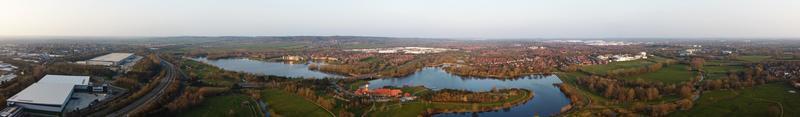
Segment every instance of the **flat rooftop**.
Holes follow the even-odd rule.
[[[59,75],[46,75],[40,80],[36,83],[57,83],[62,84],[81,85],[89,85],[90,80],[90,76],[77,76]]]
[[[89,60],[94,61],[107,61],[118,62],[123,60],[135,54],[132,53],[111,53],[106,55],[100,56]]]
[[[54,83],[39,83],[37,82],[28,87],[10,98],[6,101],[14,102],[31,103],[35,104],[58,105],[63,105],[69,98],[71,93],[73,92],[74,84]]]

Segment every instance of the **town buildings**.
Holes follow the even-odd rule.
[[[597,55],[596,58],[603,60],[605,60],[611,62],[615,62],[628,61],[642,59],[647,59],[647,53],[645,52],[640,52],[640,53],[635,55],[627,54],[618,54],[614,55],[610,54],[602,55]]]
[[[298,61],[303,60],[306,58],[299,56],[294,56],[288,55],[290,56],[282,56],[281,59],[287,61]]]
[[[679,52],[679,55],[682,56],[686,56],[695,55],[695,51],[696,52],[700,51],[700,49],[686,49],[684,50]]]
[[[18,67],[12,65],[7,63],[2,63],[4,62],[0,61],[0,84],[5,83],[5,82],[13,79],[16,78],[17,75],[15,73],[18,68]]]
[[[396,47],[394,48],[385,48],[365,49],[357,49],[345,50],[348,51],[352,51],[370,53],[375,53],[386,54],[395,53],[416,54],[420,54],[437,53],[449,51],[454,51],[455,49],[440,48],[422,47]]]
[[[389,97],[401,97],[401,96],[405,97],[409,97],[411,95],[407,93],[403,94],[402,90],[396,89],[378,88],[379,89],[370,90],[367,85],[364,86],[356,90],[355,93],[356,95],[369,96]]]

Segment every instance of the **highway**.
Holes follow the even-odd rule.
[[[127,117],[132,112],[142,109],[146,104],[154,103],[163,96],[165,91],[170,83],[175,82],[178,77],[180,77],[180,71],[177,70],[173,64],[167,61],[160,58],[162,69],[166,70],[166,77],[160,79],[156,87],[148,93],[138,99],[125,107],[110,114],[106,115],[106,117],[119,117],[123,116]]]

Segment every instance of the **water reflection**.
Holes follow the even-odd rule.
[[[309,64],[319,64],[317,63],[291,64],[280,62],[270,62],[264,61],[254,60],[243,58],[230,58],[226,59],[210,60],[206,58],[191,58],[194,60],[202,62],[216,66],[226,70],[245,72],[249,73],[267,75],[271,75],[289,77],[317,78],[324,78],[328,77],[339,78],[343,77],[343,76],[316,71],[308,69]]]
[[[570,104],[568,99],[554,84],[562,81],[553,75],[533,75],[519,78],[507,79],[480,78],[474,77],[463,77],[450,74],[439,68],[433,67],[427,67],[408,76],[396,78],[386,78],[369,81],[370,88],[378,88],[386,86],[394,86],[398,87],[405,86],[424,86],[435,90],[446,89],[454,89],[474,91],[488,91],[494,88],[500,89],[511,88],[518,88],[530,90],[534,92],[534,98],[522,104],[509,108],[484,112],[458,113],[445,113],[433,115],[439,117],[483,116],[514,117],[529,117],[538,115],[544,116],[557,114],[563,106]],[[309,70],[307,64],[289,64],[278,62],[269,62],[239,58],[237,59],[229,59],[209,60],[205,58],[193,58],[195,60],[207,63],[227,70],[247,72],[250,73],[294,77],[318,78],[331,77],[342,77],[342,76]]]
[[[534,98],[522,104],[510,108],[485,112],[461,113],[449,113],[437,114],[433,116],[445,117],[468,116],[476,115],[483,116],[493,116],[512,117],[523,116],[528,117],[538,115],[543,116],[557,114],[563,106],[569,104],[569,100],[565,96],[554,84],[562,82],[555,75],[534,75],[520,78],[510,79],[495,79],[485,78],[463,77],[450,74],[439,68],[428,67],[409,76],[398,78],[389,78],[373,80],[369,82],[371,88],[379,88],[385,86],[424,86],[435,90],[446,89],[457,89],[473,91],[488,91],[494,88],[500,89],[509,88],[520,88],[534,91]]]

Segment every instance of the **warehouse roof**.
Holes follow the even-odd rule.
[[[8,99],[7,101],[15,102],[30,103],[52,105],[63,105],[69,98],[72,92],[75,85],[74,84],[54,83],[35,83],[30,86]]]
[[[116,62],[121,61],[133,55],[133,53],[112,53],[105,55],[101,56],[91,59],[91,61],[107,61]]]
[[[88,76],[77,76],[57,75],[46,75],[40,80],[36,83],[58,83],[62,84],[81,85],[89,85],[90,79],[90,77]]]

